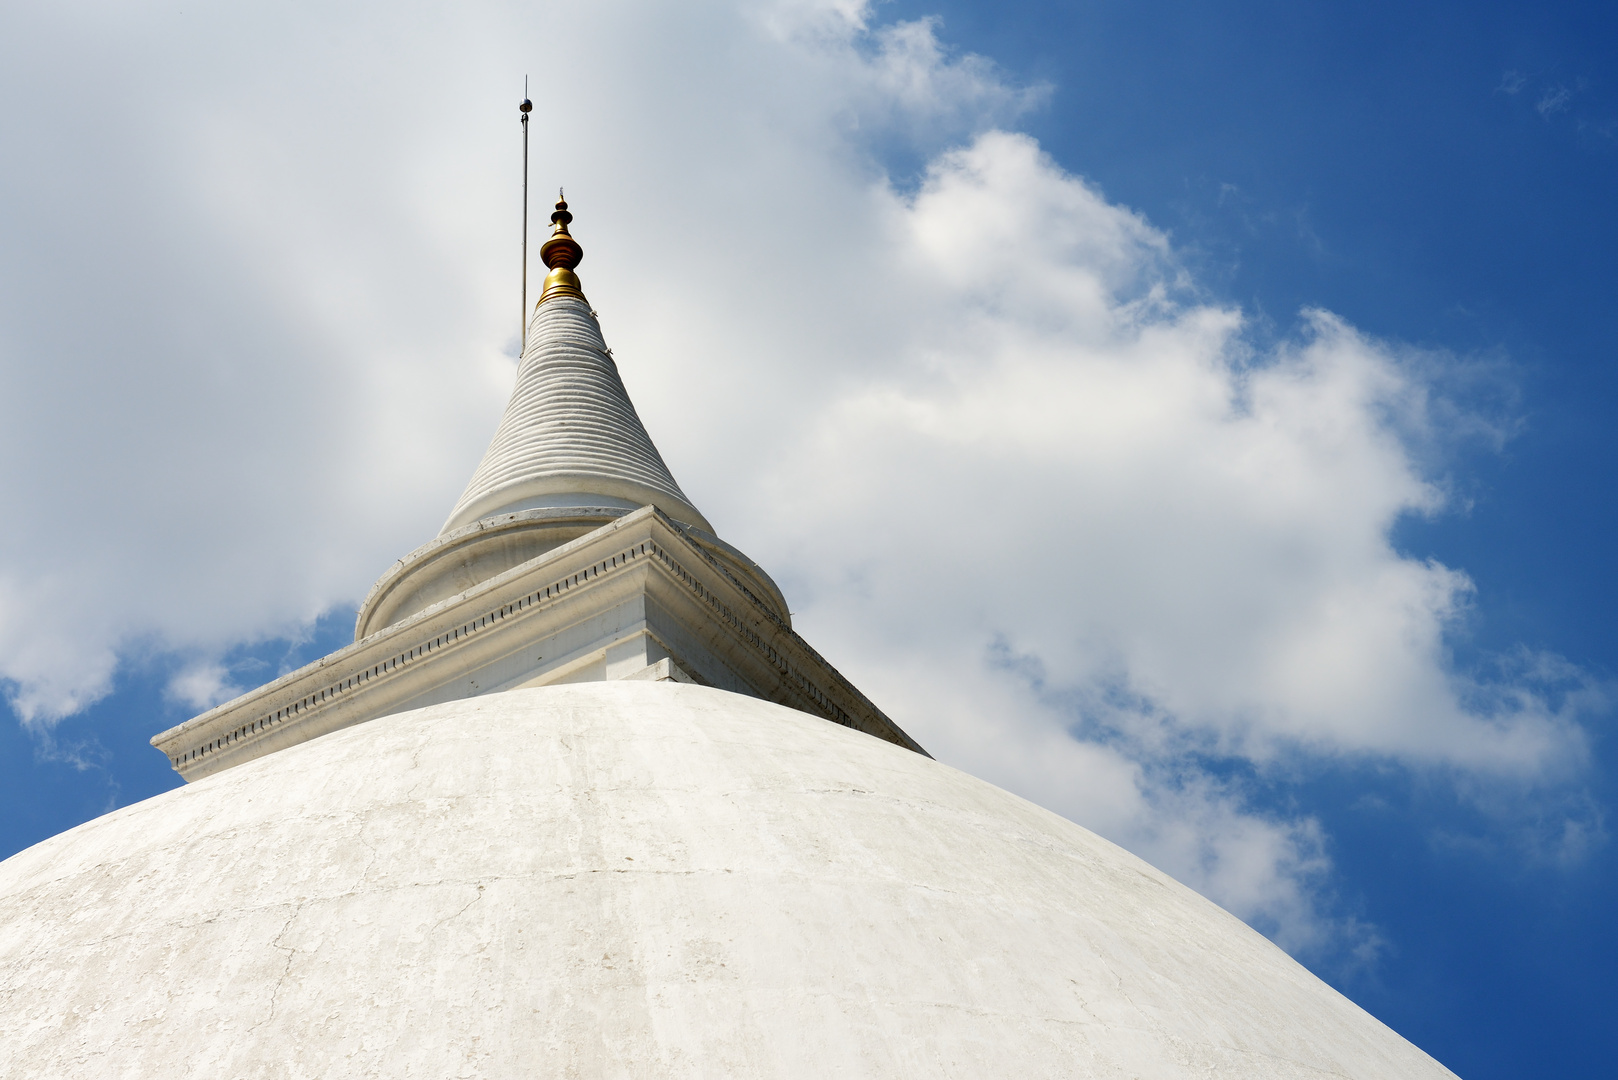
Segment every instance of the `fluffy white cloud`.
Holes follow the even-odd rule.
[[[235,684],[228,669],[220,663],[204,661],[184,668],[171,678],[166,689],[166,695],[200,713],[220,703],[238,696],[247,689]]]
[[[1054,683],[1120,692],[1185,729],[1217,733],[1219,750],[1264,759],[1285,744],[1327,752],[1362,751],[1471,768],[1539,772],[1580,747],[1576,729],[1530,695],[1484,707],[1447,665],[1443,639],[1472,589],[1464,573],[1396,553],[1388,536],[1399,515],[1439,510],[1443,495],[1419,473],[1401,427],[1424,424],[1424,388],[1391,351],[1323,313],[1313,313],[1301,339],[1259,356],[1244,345],[1238,312],[1171,299],[1160,235],[1061,171],[1024,137],[992,133],[936,161],[919,195],[893,198],[893,258],[925,284],[908,298],[885,297],[886,318],[910,326],[902,353],[860,384],[822,404],[807,442],[782,452],[765,489],[797,493],[777,506],[784,532],[809,537],[801,562],[859,568],[876,600],[860,621],[884,612],[881,639],[899,641],[913,612],[922,634],[997,633],[1040,658]],[[879,540],[842,526],[849,520],[873,521]],[[842,519],[829,529],[819,511],[835,504]],[[825,604],[858,602],[827,587]]]
[[[722,531],[780,577],[807,636],[938,755],[1119,838],[1299,949],[1333,932],[1315,902],[1329,865],[1318,825],[1252,811],[1239,788],[1200,771],[1193,751],[1251,762],[1348,756],[1533,784],[1580,759],[1581,730],[1522,669],[1483,684],[1452,669],[1444,645],[1472,590],[1463,572],[1400,555],[1388,541],[1400,515],[1440,511],[1444,495],[1419,464],[1437,416],[1425,376],[1398,351],[1318,312],[1294,341],[1258,352],[1236,311],[1202,300],[1160,231],[1061,168],[1010,127],[1046,91],[1010,82],[988,60],[946,49],[929,21],[871,27],[867,4],[838,0],[770,5],[470,4],[440,13],[358,5],[63,5],[0,14],[0,131],[13,165],[0,175],[0,494],[11,513],[0,539],[0,671],[18,715],[40,727],[102,695],[135,641],[207,658],[354,600],[393,559],[433,534],[477,460],[509,391],[516,326],[517,88],[533,72],[536,189],[567,183],[587,256],[581,274],[642,413],[684,487]],[[226,691],[227,673],[204,658],[171,687],[199,707]],[[882,161],[926,160],[919,186],[891,181]]]

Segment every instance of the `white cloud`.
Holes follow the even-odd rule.
[[[189,707],[199,713],[241,694],[248,688],[236,685],[227,669],[219,663],[204,661],[185,667],[171,678],[166,688],[166,696]]]
[[[1445,648],[1473,589],[1462,571],[1400,555],[1387,539],[1400,515],[1441,512],[1445,493],[1420,462],[1453,425],[1419,363],[1322,312],[1280,348],[1257,351],[1238,312],[1201,299],[1162,233],[1004,130],[1045,93],[942,43],[932,21],[876,26],[863,2],[763,6],[469,5],[441,14],[368,5],[62,6],[0,15],[0,88],[16,106],[0,117],[12,167],[0,179],[0,475],[0,669],[19,715],[42,726],[102,695],[134,641],[213,659],[235,644],[290,632],[322,610],[356,599],[393,559],[433,535],[485,445],[509,389],[516,327],[516,101],[523,71],[534,72],[536,191],[566,182],[587,256],[580,272],[643,415],[682,484],[724,533],[780,577],[808,637],[937,754],[1116,837],[1300,949],[1338,932],[1372,938],[1319,910],[1330,845],[1314,822],[1253,811],[1240,785],[1202,772],[1192,750],[1270,768],[1282,760],[1372,760],[1534,785],[1583,754],[1574,710],[1525,669],[1482,680],[1454,669]],[[206,658],[172,686],[198,709],[227,690],[225,670]],[[928,160],[919,190],[899,190],[880,166],[887,151]]]
[[[935,648],[934,634],[1001,634],[1041,658],[1053,683],[1122,690],[1151,704],[1153,720],[1217,737],[1217,749],[1263,760],[1284,749],[1374,753],[1419,762],[1535,774],[1580,749],[1577,731],[1530,693],[1480,708],[1472,686],[1447,667],[1444,641],[1473,588],[1463,573],[1396,553],[1388,533],[1401,514],[1437,512],[1443,493],[1421,475],[1400,430],[1424,425],[1424,389],[1391,351],[1323,313],[1313,313],[1301,338],[1263,356],[1245,346],[1238,312],[1174,298],[1162,237],[1044,159],[1029,139],[995,132],[940,160],[914,200],[892,196],[897,254],[925,284],[913,299],[885,296],[888,322],[909,325],[903,353],[817,410],[811,436],[780,451],[762,492],[793,492],[774,506],[782,534],[803,537],[801,560],[832,576],[857,569],[867,594],[824,586],[825,604],[859,604],[883,624],[881,639]],[[955,570],[947,583],[932,577],[942,565]]]

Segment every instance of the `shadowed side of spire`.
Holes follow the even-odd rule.
[[[712,532],[711,526],[684,495],[648,435],[629,397],[572,268],[582,260],[582,248],[566,229],[572,217],[561,200],[552,218],[556,228],[540,252],[551,270],[530,322],[527,345],[507,410],[482,461],[442,530],[443,535],[493,515],[546,507],[591,506],[633,509],[652,504],[676,520]]]

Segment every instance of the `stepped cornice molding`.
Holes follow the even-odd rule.
[[[638,675],[649,665],[668,658],[699,682],[787,705],[924,754],[918,745],[668,515],[648,505],[153,738],[152,742],[188,782],[339,729],[416,707],[525,686]]]
[[[540,508],[486,518],[435,538],[399,560],[373,585],[356,614],[356,641],[415,614],[437,601],[459,593],[631,512],[633,508],[580,506]],[[790,615],[785,598],[768,574],[737,548],[694,526],[682,526],[683,532],[713,557],[758,600],[790,626]]]

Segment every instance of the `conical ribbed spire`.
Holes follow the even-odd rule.
[[[496,514],[547,506],[656,506],[676,520],[713,532],[711,527],[680,490],[636,413],[572,268],[582,259],[582,249],[566,230],[572,216],[560,200],[553,218],[557,228],[540,253],[552,269],[530,323],[527,345],[508,407],[487,452],[444,527],[443,534]]]

